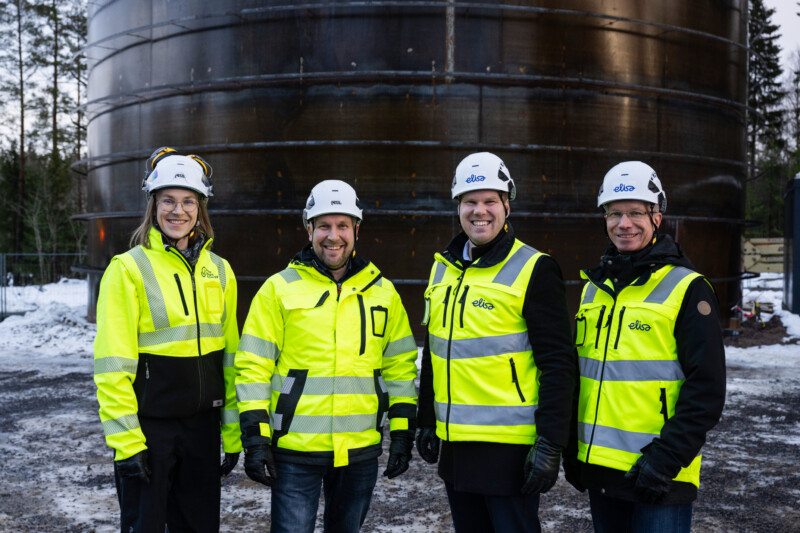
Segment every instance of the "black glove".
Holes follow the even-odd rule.
[[[250,446],[245,448],[245,455],[244,466],[247,476],[254,481],[264,484],[266,486],[271,487],[278,476],[270,446],[266,444],[259,444]]]
[[[625,479],[634,481],[634,492],[644,503],[656,503],[661,499],[669,492],[671,483],[672,477],[658,470],[647,454],[643,454],[625,475]]]
[[[581,481],[581,469],[580,462],[575,457],[568,459],[565,457],[563,461],[563,465],[566,481],[580,492],[584,492],[586,488]]]
[[[416,444],[419,455],[424,461],[430,464],[434,464],[438,461],[439,453],[439,447],[440,441],[436,434],[436,428],[427,426],[429,427],[420,427],[420,429],[416,439]]]
[[[146,450],[144,450],[124,460],[117,461],[115,464],[117,471],[120,477],[137,479],[144,483],[149,484],[151,471],[148,466],[148,455]]]
[[[397,477],[407,470],[412,457],[412,452],[414,437],[414,430],[396,430],[390,432],[391,441],[389,449],[389,457],[387,463],[387,467],[383,474],[390,479]]]
[[[234,453],[226,453],[220,468],[221,473],[221,477],[227,476],[234,469],[238,462],[239,458],[239,451]]]
[[[561,448],[544,437],[539,435],[529,452],[524,465],[524,475],[525,481],[521,490],[522,494],[543,494],[550,490],[557,481],[561,452]]]

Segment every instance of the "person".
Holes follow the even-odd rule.
[[[642,161],[627,161],[614,166],[604,177],[596,205],[604,210],[606,234],[611,244],[597,267],[580,273],[585,282],[576,319],[576,342],[580,367],[580,388],[573,449],[564,458],[565,477],[579,490],[588,489],[595,532],[689,532],[700,476],[700,451],[709,430],[719,421],[725,398],[725,361],[717,298],[710,282],[696,271],[680,247],[669,235],[657,233],[667,206],[666,194],[655,171]]]
[[[559,266],[553,258],[519,241],[507,219],[517,190],[502,159],[487,152],[470,154],[458,164],[451,189],[462,231],[449,243],[445,252],[436,254],[425,295],[427,333],[424,345],[420,378],[417,449],[427,463],[439,462],[438,472],[445,486],[456,532],[524,532],[541,531],[538,517],[539,495],[548,491],[557,481],[561,449],[568,443],[572,384],[575,378],[576,358],[572,340],[564,286]]]
[[[237,463],[241,447],[235,396],[233,360],[238,341],[236,280],[228,262],[210,251],[214,233],[207,212],[207,199],[212,196],[211,167],[197,155],[181,155],[171,147],[157,149],[147,162],[143,189],[147,196],[146,212],[131,240],[132,250],[113,257],[101,281],[97,309],[97,334],[94,344],[94,372],[100,417],[108,446],[115,450],[114,470],[123,532],[177,531],[219,531],[220,478],[230,472]],[[220,437],[226,456],[220,466]]]
[[[321,488],[325,496],[324,527],[327,532],[358,532],[366,517],[377,476],[383,429],[388,416],[391,442],[385,476],[393,479],[407,470],[416,426],[416,360],[418,352],[405,309],[392,283],[381,275],[380,269],[354,252],[363,213],[355,189],[341,180],[324,180],[312,188],[302,215],[310,243],[298,252],[287,268],[268,278],[254,298],[245,323],[235,365],[246,475],[271,488],[271,532],[313,533]]]

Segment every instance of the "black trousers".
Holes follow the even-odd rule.
[[[541,529],[538,517],[539,495],[490,495],[456,491],[450,483],[445,482],[452,517],[456,533],[540,533]]]
[[[150,484],[141,483],[138,479],[121,478],[115,469],[115,478],[121,513],[121,532],[126,533],[139,533],[164,532],[167,525],[170,533],[190,532],[215,532],[219,531],[220,513],[220,430],[219,409],[213,409],[187,418],[171,419],[140,418],[140,423],[145,436],[148,449],[148,465],[151,471]]]

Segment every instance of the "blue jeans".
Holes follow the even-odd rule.
[[[357,533],[366,518],[378,472],[378,460],[376,458],[340,467],[298,464],[282,462],[276,462],[278,478],[272,487],[271,506],[271,533],[313,533],[315,526],[321,488],[324,488],[325,505],[324,516],[324,532],[329,533]]]
[[[692,509],[692,503],[677,505],[662,505],[642,503],[607,497],[596,490],[589,490],[590,504],[593,524],[595,533],[689,533],[691,529]]]

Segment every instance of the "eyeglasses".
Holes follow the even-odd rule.
[[[197,209],[198,205],[198,201],[193,198],[189,198],[184,200],[180,202],[175,200],[171,198],[166,198],[159,200],[158,204],[168,211],[174,211],[179,203],[182,206],[183,210],[188,213],[193,212]]]
[[[607,220],[611,222],[619,222],[624,214],[626,216],[631,220],[636,221],[641,221],[651,213],[637,210],[627,212],[623,212],[615,211],[609,212],[604,215]]]

